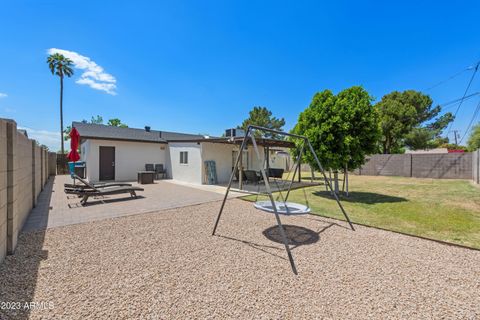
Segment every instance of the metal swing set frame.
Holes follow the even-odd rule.
[[[251,140],[255,153],[258,159],[261,159],[260,154],[254,133],[257,131],[265,133],[266,132],[284,136],[291,137],[302,140],[303,142],[298,155],[292,179],[290,182],[287,193],[282,202],[286,203],[292,187],[297,171],[301,174],[300,169],[300,162],[306,146],[309,148],[329,190],[330,190],[334,198],[352,230],[355,231],[354,227],[339,199],[333,189],[330,181],[327,177],[321,163],[310,142],[307,137],[271,129],[259,126],[249,125],[247,129],[237,156],[223,200],[213,230],[212,235],[215,235],[231,186],[237,169],[241,172],[241,168],[238,169],[241,155],[243,151],[247,146],[248,141]],[[285,230],[281,222],[280,215],[277,208],[275,199],[274,199],[265,169],[262,165],[261,167],[261,173],[265,187],[266,192],[264,195],[268,196],[273,208],[279,232],[286,250],[291,267],[294,274],[298,274],[294,260],[290,249],[288,240],[286,236]]]

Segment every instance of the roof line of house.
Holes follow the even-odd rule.
[[[101,137],[85,136],[86,135],[79,137],[83,140],[89,139],[94,140],[100,140],[119,141],[139,142],[146,143],[164,144],[168,144],[168,142],[166,141],[151,141],[139,139],[118,138],[105,137]]]

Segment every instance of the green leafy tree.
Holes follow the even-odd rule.
[[[65,76],[70,77],[73,75],[73,61],[58,53],[54,53],[47,58],[47,63],[52,74],[59,76],[60,80],[60,133],[61,141],[60,139],[61,147],[61,153],[64,154],[64,138],[63,133],[64,135],[63,122],[63,80]]]
[[[93,124],[103,124],[103,117],[99,115],[95,116],[97,117],[92,116],[91,119],[90,123]],[[82,122],[86,122],[84,119]]]
[[[401,151],[404,146],[414,149],[421,148],[435,147],[435,142],[440,136],[442,132],[454,118],[452,114],[447,113],[435,119],[441,111],[441,107],[437,106],[433,107],[433,101],[429,96],[417,91],[411,90],[401,92],[395,91],[383,96],[381,100],[375,106],[379,113],[380,125],[382,133],[380,140],[380,149],[382,153],[393,153]]]
[[[410,150],[428,149],[432,147],[430,141],[434,140],[433,139],[433,132],[425,128],[414,128],[405,136],[405,144]]]
[[[335,184],[335,190],[338,194],[338,175],[336,171],[346,169],[350,170],[355,169],[365,163],[365,155],[375,153],[379,137],[378,116],[376,110],[371,104],[372,98],[365,89],[359,86],[353,86],[335,95],[329,90],[325,90],[314,95],[312,102],[299,116],[297,123],[292,131],[293,133],[306,136],[310,141],[322,165],[326,170],[334,170]],[[312,154],[306,149],[303,160],[308,163],[314,168],[319,169]]]
[[[470,151],[474,151],[478,149],[480,149],[480,123],[479,123],[473,127],[467,143],[468,149]]]
[[[285,124],[284,118],[277,118],[272,115],[272,112],[265,107],[255,106],[249,113],[249,117],[243,121],[241,126],[237,127],[246,130],[249,125],[255,125],[264,127],[275,130],[282,131]],[[283,136],[279,136],[275,134],[270,133],[266,132],[268,133],[263,133],[263,136],[269,138],[283,138]]]
[[[117,118],[113,118],[115,119],[109,119],[107,123],[107,125],[112,126],[126,128],[129,126],[121,122],[121,120]]]

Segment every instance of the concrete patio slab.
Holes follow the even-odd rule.
[[[187,185],[182,185],[164,180],[155,181],[155,184],[139,185],[135,183],[131,184],[144,188],[144,192],[137,192],[138,199],[131,198],[128,194],[115,195],[104,197],[90,198],[86,206],[80,206],[80,198],[74,195],[68,195],[64,193],[63,188],[64,183],[72,183],[70,176],[66,175],[52,177],[39,197],[37,205],[31,212],[24,226],[24,231],[38,230],[117,217],[157,211],[199,204],[223,199],[222,191],[199,187],[195,188]],[[240,196],[232,193],[231,197]]]

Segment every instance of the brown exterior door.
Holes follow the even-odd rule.
[[[99,146],[99,180],[103,181],[104,180],[115,180],[115,147]]]

